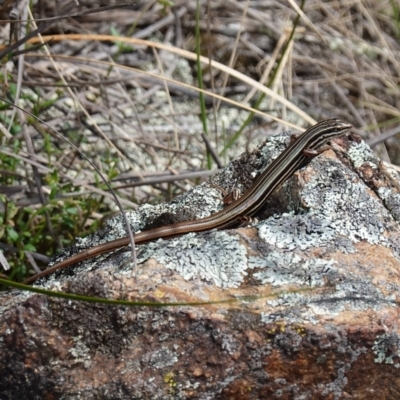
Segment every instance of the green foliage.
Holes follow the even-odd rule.
[[[157,0],[158,3],[163,6],[162,13],[165,15],[167,15],[169,9],[175,5],[173,1],[167,0]]]
[[[7,259],[11,267],[10,279],[25,280],[27,271],[26,267],[27,263],[24,252],[32,251],[51,256],[57,251],[57,242],[48,229],[50,224],[55,236],[63,245],[70,245],[75,236],[80,236],[84,233],[89,233],[99,227],[97,222],[88,224],[89,216],[100,207],[99,201],[92,199],[88,201],[69,198],[60,201],[59,194],[63,192],[62,187],[58,181],[58,185],[52,185],[52,194],[45,206],[35,207],[21,207],[4,195],[0,199],[5,206],[5,212],[0,218],[0,241],[5,244],[10,245],[18,249],[17,253],[11,252]],[[53,180],[52,173],[46,177]]]
[[[157,2],[165,8],[169,7],[173,7],[175,5],[173,1],[167,0],[158,0]]]
[[[117,45],[118,49],[117,55],[118,54],[119,55],[124,52],[134,52],[134,47],[124,42],[116,41],[115,44]],[[117,29],[112,26],[110,28],[110,32],[112,36],[119,37],[121,36],[121,34]],[[119,57],[114,57],[114,59],[117,59]]]
[[[63,178],[58,166],[51,168],[54,160],[60,160],[68,149],[52,136],[41,130],[42,138],[35,139],[34,144],[40,149],[41,157],[46,156],[48,172],[40,175],[42,186],[46,195],[45,204],[40,204],[31,165],[25,162],[26,157],[18,157],[26,151],[23,140],[14,137],[21,129],[17,116],[10,131],[13,137],[8,139],[2,138],[3,147],[7,152],[0,152],[0,186],[6,188],[0,196],[0,205],[3,209],[0,215],[0,242],[4,245],[8,245],[12,249],[4,254],[11,268],[7,273],[10,279],[20,281],[26,279],[32,272],[25,252],[36,252],[51,257],[63,246],[69,246],[76,236],[84,236],[98,229],[101,222],[92,219],[93,213],[104,212],[104,205],[101,197],[95,194],[80,197],[78,190],[70,181]],[[105,154],[97,155],[104,164],[110,166],[109,170],[105,172],[110,180],[118,174],[116,161],[107,151]],[[28,98],[33,104],[33,112],[39,115],[52,106],[54,101],[45,101],[32,95]],[[0,113],[0,121],[6,125],[9,120],[9,113]],[[32,118],[26,118],[26,124],[31,130],[33,125],[37,128],[36,121]],[[103,182],[99,181],[98,186],[103,188]],[[0,108],[7,109],[0,101]],[[26,192],[30,197],[25,197]]]
[[[34,107],[33,105],[32,113],[36,116],[39,116],[41,112],[43,112],[45,111],[55,104],[58,99],[59,98],[47,99],[49,100],[44,100],[39,97],[38,97],[34,103]]]
[[[392,7],[393,17],[393,21],[396,28],[396,32],[395,33],[397,37],[400,37],[400,8],[397,0],[390,0],[391,5]]]

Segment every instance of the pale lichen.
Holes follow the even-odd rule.
[[[374,361],[377,363],[393,364],[396,368],[400,368],[400,336],[395,332],[387,333],[377,336],[372,349],[376,357]]]
[[[141,263],[152,257],[168,268],[177,271],[185,280],[198,279],[202,279],[218,287],[224,288],[240,286],[246,273],[247,265],[247,252],[246,248],[235,235],[230,235],[223,231],[216,231],[201,235],[191,233],[179,238],[166,241],[157,241],[140,247],[138,254],[138,260]]]

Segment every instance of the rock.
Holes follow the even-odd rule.
[[[124,249],[58,272],[38,282],[41,288],[102,298],[159,303],[178,303],[182,305],[129,307],[73,301],[26,292],[10,291],[0,297],[0,326],[1,332],[0,387],[1,399],[31,398],[134,399],[220,398],[225,399],[398,399],[400,390],[400,339],[398,323],[398,296],[400,285],[400,195],[398,190],[399,174],[382,164],[362,140],[354,138],[336,140],[334,148],[315,158],[276,192],[258,221],[244,228],[187,235],[166,241],[161,240],[138,247],[138,278],[133,277],[130,251]],[[283,134],[271,138],[253,153],[244,155],[206,185],[201,185],[167,205],[142,207],[139,212],[128,214],[134,230],[165,220],[165,213],[182,217],[203,217],[222,208],[222,196],[216,187],[247,189],[258,172],[283,149],[289,135]],[[61,258],[81,249],[125,234],[121,218],[116,218],[102,231],[90,238],[77,241],[76,246],[63,254]],[[212,302],[206,305],[182,304]]]

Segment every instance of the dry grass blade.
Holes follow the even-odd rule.
[[[268,88],[262,85],[245,75],[218,62],[214,61],[202,56],[200,59],[204,65],[211,65],[212,67],[229,74],[233,77],[255,88],[261,92],[266,94],[297,114],[306,121],[311,124],[317,122],[297,107],[292,103]],[[194,53],[159,43],[146,41],[133,38],[118,38],[118,41],[125,43],[149,46],[160,49],[167,50],[176,55],[195,61],[197,56]],[[56,35],[51,37],[52,41],[75,40],[89,40],[116,41],[117,39],[108,35]],[[270,118],[290,126],[287,122],[269,115]],[[37,39],[35,38],[31,38],[28,43],[36,43]],[[50,40],[50,37],[43,36],[42,40]],[[222,100],[225,97],[220,96]]]

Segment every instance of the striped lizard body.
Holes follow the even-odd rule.
[[[134,234],[135,244],[140,244],[161,238],[166,239],[182,235],[186,233],[206,231],[214,229],[223,229],[233,226],[245,218],[253,216],[267,201],[273,192],[278,188],[297,170],[306,164],[307,160],[331,139],[342,135],[350,130],[351,125],[343,122],[338,119],[330,119],[318,123],[308,129],[290,144],[266,169],[254,182],[250,188],[238,199],[227,206],[223,210],[202,219],[180,222],[148,230]],[[129,235],[90,248],[76,254],[27,279],[23,283],[29,283],[39,278],[47,275],[59,269],[67,267],[84,260],[129,245],[130,241]]]

